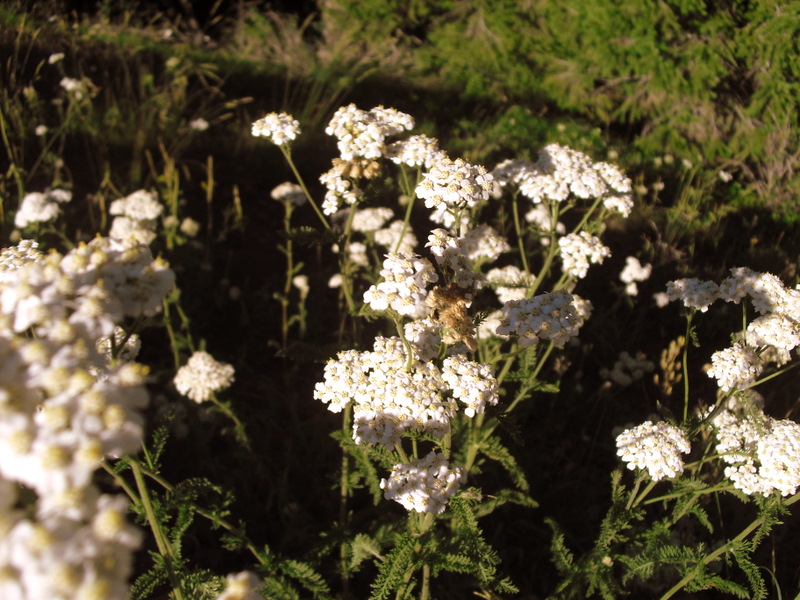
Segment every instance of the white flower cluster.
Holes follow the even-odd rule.
[[[712,420],[717,441],[716,449],[722,460],[728,464],[724,473],[733,483],[736,488],[749,495],[758,493],[767,496],[778,490],[784,497],[794,494],[800,486],[800,425],[790,420],[777,420],[765,415],[758,409],[752,406],[745,410],[739,409],[733,410],[723,409]]]
[[[619,356],[612,369],[610,370],[604,368],[599,371],[599,375],[604,379],[612,381],[618,385],[626,387],[639,380],[646,374],[654,370],[654,364],[642,356],[633,357],[626,351],[622,351]]]
[[[653,423],[648,420],[640,425],[624,431],[616,439],[617,453],[631,470],[638,468],[647,470],[651,478],[656,481],[666,478],[673,478],[683,472],[684,464],[681,455],[690,452],[691,448],[689,441],[682,429],[664,422]]]
[[[404,223],[401,219],[392,222],[389,226],[375,232],[374,237],[375,242],[390,251],[396,251],[400,253],[407,254],[413,253],[418,244],[418,241],[410,225],[406,226],[404,231]]]
[[[33,223],[46,222],[54,219],[60,214],[61,210],[60,205],[71,201],[73,195],[70,191],[58,189],[54,189],[44,193],[36,192],[29,193],[24,196],[15,217],[14,222],[15,226],[19,228],[25,228]]]
[[[13,280],[16,276],[15,271],[33,262],[43,259],[45,255],[38,249],[38,243],[33,240],[22,239],[17,245],[0,250],[0,282],[8,280]]]
[[[626,264],[620,274],[620,280],[626,284],[625,291],[628,295],[633,296],[638,295],[638,291],[637,282],[641,282],[645,281],[650,277],[652,270],[652,264],[642,265],[636,257],[628,256],[626,259]]]
[[[449,420],[455,415],[457,408],[454,400],[445,398],[442,393],[447,389],[437,366],[431,362],[423,362],[414,357],[409,363],[402,341],[395,337],[377,337],[372,352],[345,351],[337,354],[337,360],[329,361],[325,368],[323,382],[316,383],[314,397],[327,404],[331,412],[339,412],[352,399],[354,406],[354,439],[356,443],[379,444],[393,450],[404,432],[409,429],[428,433],[441,439],[449,430]]]
[[[556,144],[550,144],[541,150],[535,163],[518,160],[505,161],[497,166],[493,172],[503,188],[512,183],[519,187],[520,192],[535,203],[562,202],[568,199],[571,194],[582,199],[590,199],[603,198],[605,207],[620,213],[625,217],[629,215],[633,205],[631,194],[632,186],[630,179],[626,177],[618,167],[605,162],[593,163],[590,157],[578,151]]]
[[[601,264],[605,258],[611,255],[610,249],[601,243],[599,238],[583,231],[561,237],[558,241],[564,272],[578,279],[586,277],[590,264]]]
[[[332,215],[338,211],[342,201],[351,206],[357,203],[362,193],[360,189],[348,178],[343,176],[340,168],[334,167],[320,176],[319,181],[326,187],[326,192],[322,207],[323,214]]]
[[[380,485],[384,492],[385,498],[399,502],[408,510],[423,513],[442,514],[449,500],[466,480],[466,475],[461,467],[451,467],[444,456],[433,451],[424,458],[411,460],[410,464],[396,463],[388,479],[382,479]]]
[[[471,261],[480,261],[493,262],[497,260],[502,253],[509,252],[511,248],[506,239],[490,226],[482,224],[467,232],[461,239],[461,246],[463,254]]]
[[[525,220],[529,223],[533,224],[539,231],[542,234],[539,241],[542,246],[549,246],[551,242],[550,236],[553,232],[553,218],[549,206],[542,204],[535,204],[531,210],[526,213]],[[556,222],[555,229],[555,233],[561,235],[565,234],[566,230],[565,225],[560,222]]]
[[[497,334],[518,336],[520,345],[526,347],[537,343],[541,340],[551,340],[556,347],[563,347],[568,340],[576,336],[585,319],[579,312],[575,297],[566,291],[561,290],[538,295],[528,299],[514,300],[505,303],[502,309],[503,317],[500,325],[497,329]]]
[[[226,579],[226,586],[224,590],[215,600],[263,600],[264,597],[260,591],[264,586],[263,581],[254,573],[250,571],[241,571],[243,572],[229,574]]]
[[[445,358],[442,368],[442,379],[452,391],[454,397],[466,405],[465,414],[470,417],[483,413],[487,404],[496,405],[499,397],[498,384],[494,375],[494,370],[491,366],[470,360],[462,353]]]
[[[234,377],[234,369],[231,365],[219,362],[206,352],[195,351],[184,366],[178,370],[174,379],[174,383],[179,393],[199,403],[208,400],[214,392],[227,388],[232,384]]]
[[[765,365],[759,356],[756,348],[737,342],[730,347],[712,354],[712,366],[707,371],[708,376],[716,379],[720,389],[726,392],[734,389],[743,390],[754,383],[763,370]]]
[[[259,119],[253,123],[251,132],[253,136],[260,137],[266,137],[273,143],[280,146],[288,143],[295,139],[300,133],[300,123],[287,113],[278,113],[272,112]]]
[[[113,201],[109,208],[109,213],[115,216],[108,235],[126,246],[149,245],[156,237],[157,218],[163,213],[164,208],[155,193],[144,190],[138,190],[124,198]]]
[[[398,134],[405,130],[414,129],[414,119],[409,115],[392,108],[387,108],[379,106],[367,111],[359,109],[353,104],[339,108],[334,114],[325,131],[329,135],[336,136],[341,159],[347,161],[357,158],[377,159],[383,156],[386,151],[385,141],[387,137]]]
[[[427,318],[414,320],[409,322],[404,325],[404,335],[406,340],[410,342],[419,360],[423,362],[427,362],[433,360],[439,356],[439,349],[442,342],[441,325],[434,319],[429,317]]]
[[[513,265],[509,265],[504,267],[492,269],[487,272],[486,277],[489,284],[493,287],[500,302],[504,304],[512,300],[521,300],[525,298],[527,294],[527,287],[532,285],[535,281],[535,277],[530,275]]]
[[[429,247],[439,267],[448,271],[452,274],[452,282],[462,289],[467,290],[466,299],[471,301],[473,292],[483,287],[484,277],[479,273],[472,271],[467,253],[470,248],[465,242],[465,238],[459,238],[452,236],[444,229],[439,228],[432,230],[425,247]]]
[[[352,224],[352,231],[366,233],[370,233],[379,230],[384,226],[386,222],[394,216],[394,212],[391,208],[385,207],[373,207],[359,210],[353,215]]]
[[[135,363],[110,361],[100,351],[106,337],[119,334],[118,324],[125,316],[142,314],[143,307],[161,303],[163,297],[150,299],[153,287],[136,279],[149,277],[146,268],[130,270],[131,262],[139,264],[139,256],[130,257],[106,238],[98,238],[89,244],[82,244],[64,256],[54,252],[42,257],[30,241],[2,252],[0,283],[0,510],[0,565],[2,598],[26,599],[127,598],[133,551],[142,540],[139,531],[126,523],[127,499],[100,494],[92,479],[102,460],[136,451],[142,443],[142,419],[137,412],[147,404],[144,367]],[[20,483],[35,495],[35,507],[15,494]],[[172,275],[163,262],[159,269],[171,285]],[[145,300],[130,299],[144,289]]]
[[[377,284],[373,284],[364,294],[364,300],[373,310],[381,312],[391,309],[401,315],[417,318],[422,318],[430,315],[430,309],[425,302],[427,294],[427,284],[438,282],[438,276],[430,261],[415,254],[407,254],[390,252],[384,262],[380,274],[382,281]]]
[[[686,307],[706,312],[711,304],[719,298],[719,287],[715,282],[709,281],[702,281],[696,278],[685,278],[668,282],[666,292],[670,301],[681,300]]]
[[[67,93],[70,99],[80,101],[90,93],[93,86],[92,82],[87,78],[78,79],[67,77],[65,77],[60,80],[59,84]]]
[[[461,159],[452,160],[445,157],[434,164],[416,187],[416,195],[424,201],[426,207],[434,209],[431,219],[450,228],[456,221],[456,217],[465,218],[468,210],[488,200],[492,187],[492,178],[482,166],[473,165]]]
[[[301,186],[292,182],[284,182],[271,190],[270,195],[272,199],[281,202],[288,202],[295,206],[301,206],[307,202],[307,198]]]
[[[415,135],[403,140],[401,140],[388,145],[384,155],[396,164],[404,164],[410,167],[423,167],[428,170],[436,163],[446,157],[446,153],[438,148],[438,140],[424,135]]]

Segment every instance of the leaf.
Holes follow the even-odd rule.
[[[410,534],[405,534],[400,537],[396,546],[385,558],[380,564],[378,575],[372,585],[372,592],[369,600],[384,600],[390,596],[392,592],[399,589],[404,582],[407,572],[413,569],[414,559],[414,549],[415,541]]]
[[[479,451],[489,458],[499,463],[507,472],[517,488],[523,491],[528,491],[530,487],[521,468],[519,466],[516,460],[506,447],[502,445],[498,437],[494,436],[481,440]]]

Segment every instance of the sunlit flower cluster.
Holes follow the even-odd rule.
[[[442,393],[447,389],[437,366],[432,362],[423,362],[412,356],[409,362],[403,342],[398,338],[377,337],[372,352],[345,351],[338,354],[336,360],[329,361],[324,370],[324,381],[316,384],[314,398],[328,404],[329,411],[339,412],[349,400],[353,400],[354,440],[360,444],[381,445],[392,450],[408,428],[442,438],[449,430],[449,420],[455,415],[457,408],[454,400],[446,398]]]
[[[287,144],[294,140],[300,133],[300,123],[287,113],[278,113],[272,112],[259,119],[253,123],[251,132],[253,136],[267,138],[276,145],[282,145]]]
[[[738,406],[731,410],[726,408],[718,412],[712,420],[716,438],[716,450],[722,460],[726,463],[725,474],[737,488],[749,495],[756,494],[767,496],[778,490],[783,497],[794,494],[800,486],[800,425],[790,420],[777,420],[767,416],[757,407],[751,405],[746,408]]]
[[[670,301],[681,300],[686,307],[706,312],[710,306],[719,298],[719,287],[715,282],[709,281],[705,281],[695,278],[685,278],[668,282],[666,292]]]
[[[449,279],[459,287],[466,290],[466,299],[471,301],[473,292],[482,287],[484,279],[483,275],[472,270],[468,252],[475,249],[475,237],[469,240],[452,236],[444,229],[438,228],[431,231],[426,245],[430,250],[438,266],[449,274]]]
[[[351,226],[353,231],[365,233],[374,232],[381,229],[394,215],[394,211],[387,207],[376,207],[357,210],[353,217]]]
[[[382,246],[388,250],[400,253],[407,254],[413,253],[418,244],[418,241],[411,226],[406,224],[401,220],[395,220],[386,227],[380,229],[374,233],[374,239],[375,243]]]
[[[164,208],[155,193],[144,190],[138,190],[124,198],[113,201],[109,208],[109,213],[115,216],[108,236],[128,246],[149,245],[156,237],[157,218],[163,213]]]
[[[628,256],[626,259],[626,264],[620,274],[620,280],[626,284],[625,291],[628,295],[633,296],[638,295],[638,289],[637,282],[641,282],[645,281],[650,277],[652,270],[652,265],[648,264],[642,265],[636,257]]]
[[[655,481],[665,478],[673,478],[684,471],[684,463],[681,455],[690,452],[691,446],[683,430],[666,422],[658,422],[646,421],[640,425],[625,431],[616,437],[617,453],[631,470],[638,468],[647,470],[651,478]]]
[[[461,467],[450,467],[445,457],[435,452],[431,452],[423,458],[411,460],[409,464],[400,463],[395,465],[388,479],[382,479],[380,485],[384,492],[384,498],[397,501],[409,511],[424,513],[440,514],[444,511],[449,500],[466,480],[466,475]]]
[[[519,188],[520,193],[535,203],[564,202],[572,195],[581,199],[603,198],[605,207],[620,213],[627,218],[633,206],[631,195],[632,184],[619,168],[608,163],[593,163],[590,157],[576,150],[556,144],[550,144],[541,150],[535,163],[515,159],[503,162],[492,171],[502,186],[513,184]]]
[[[142,442],[142,420],[139,412],[147,403],[144,366],[124,360],[127,343],[133,339],[119,329],[123,318],[155,310],[172,284],[172,274],[163,262],[157,267],[145,247],[133,256],[106,238],[100,238],[80,245],[64,256],[55,252],[42,256],[31,241],[1,252],[0,301],[0,521],[4,526],[0,550],[1,589],[3,598],[38,599],[127,598],[133,551],[141,543],[141,533],[126,522],[127,499],[100,494],[93,477],[102,460],[137,451]],[[35,505],[25,512],[16,510],[18,483],[33,492]],[[165,274],[161,288],[145,281],[155,270]],[[111,346],[119,346],[115,356],[110,356]]]
[[[526,347],[537,343],[541,340],[551,340],[556,347],[563,347],[566,342],[577,335],[584,318],[580,315],[573,295],[565,291],[561,290],[538,295],[528,299],[508,301],[502,308],[503,316],[500,327],[496,330],[498,334],[518,337],[520,346]]]
[[[564,272],[580,280],[585,277],[591,264],[601,264],[605,258],[611,255],[610,249],[601,242],[599,238],[584,231],[564,236],[558,240]]]
[[[14,222],[15,226],[19,228],[24,228],[34,223],[47,222],[56,218],[61,212],[61,205],[69,202],[72,198],[72,192],[60,189],[54,189],[44,193],[36,192],[29,193],[24,196],[15,217]]]
[[[736,343],[730,347],[714,353],[711,358],[712,364],[707,372],[708,376],[716,379],[720,389],[727,392],[733,389],[742,390],[753,384],[764,368],[764,364],[755,348],[741,343]]]
[[[498,384],[495,378],[493,368],[488,365],[469,360],[464,354],[456,354],[444,359],[442,370],[442,379],[452,391],[454,397],[466,405],[464,412],[467,416],[471,417],[484,412],[486,405],[496,405],[498,401]]]
[[[458,220],[466,219],[468,210],[488,200],[492,187],[492,178],[484,167],[471,164],[461,159],[452,160],[448,158],[442,158],[425,173],[421,182],[416,186],[416,195],[423,200],[426,207],[433,209],[432,220],[449,228]]]
[[[388,145],[384,155],[396,164],[403,164],[410,167],[422,167],[429,170],[435,163],[446,157],[446,153],[438,148],[438,140],[424,135],[414,135],[406,139],[398,141]]]
[[[427,295],[427,284],[438,282],[438,275],[429,261],[415,254],[407,254],[390,252],[384,261],[380,275],[382,279],[378,284],[373,284],[364,294],[364,300],[373,310],[381,312],[390,309],[401,315],[417,318],[426,317],[431,312],[424,301]]]
[[[359,109],[353,104],[339,108],[334,114],[326,130],[326,134],[336,136],[341,159],[347,161],[357,158],[375,159],[384,156],[386,149],[386,138],[414,127],[414,119],[409,115],[392,108],[387,108],[379,106],[367,111]]]
[[[202,351],[195,351],[184,366],[179,369],[174,379],[174,383],[179,393],[199,403],[208,400],[214,392],[227,388],[233,383],[234,369],[231,365],[216,361],[209,353]]]

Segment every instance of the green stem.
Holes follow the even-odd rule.
[[[331,228],[326,218],[314,200],[307,188],[302,177],[296,167],[291,157],[291,151],[288,145],[281,145],[280,148],[295,177],[302,189],[307,199],[322,223],[326,230],[330,231]]]
[[[530,275],[530,271],[525,250],[525,243],[520,223],[518,207],[518,194],[514,193],[512,200],[512,211],[514,222],[515,230],[518,242],[520,256],[526,277]]]
[[[131,457],[129,461],[137,486],[141,503],[144,509],[146,518],[152,531],[160,553],[164,559],[165,566],[172,588],[173,595],[176,600],[183,600],[180,581],[174,569],[176,559],[173,548],[162,528],[156,516],[144,479],[141,466],[138,460]]]
[[[348,526],[349,468],[349,455],[343,448],[342,457],[340,483],[340,495],[339,518],[340,529],[343,533],[347,531]],[[349,575],[347,565],[348,548],[344,540],[340,545],[340,572],[342,587],[342,595],[344,599],[349,598]],[[348,403],[343,411],[342,430],[344,435],[349,435],[351,426],[350,419],[352,408],[352,404]]]
[[[689,402],[689,386],[688,363],[688,349],[690,341],[690,331],[692,318],[694,314],[694,309],[688,313],[685,338],[686,342],[684,345],[682,356],[682,366],[684,385],[684,399],[683,422],[686,422],[688,418]]]
[[[400,235],[393,252],[398,252],[401,246],[409,225],[412,211],[415,201],[415,193],[412,192],[406,196],[409,198]],[[402,167],[401,172],[403,176],[404,183],[407,189],[409,184],[406,172]]]
[[[680,591],[689,583],[696,578],[698,573],[707,565],[729,550],[733,546],[744,539],[764,523],[765,517],[757,518],[734,538],[707,555],[695,568],[684,577],[662,596],[660,600],[667,600],[672,597]],[[800,497],[800,493],[793,496],[783,504],[787,507],[796,502]]]

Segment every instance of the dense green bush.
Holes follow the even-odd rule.
[[[747,188],[745,196],[787,215],[796,207],[795,195],[800,185],[793,166],[800,152],[797,137],[800,64],[797,60],[800,5],[776,0],[713,2],[690,0],[632,3],[598,0],[575,3],[535,0],[519,2],[509,0],[393,2],[370,8],[354,0],[321,3],[323,19],[366,36],[393,37],[416,55],[419,75],[434,76],[472,97],[526,104],[544,102],[631,135],[640,149],[655,156],[669,152],[710,168],[733,172]]]

